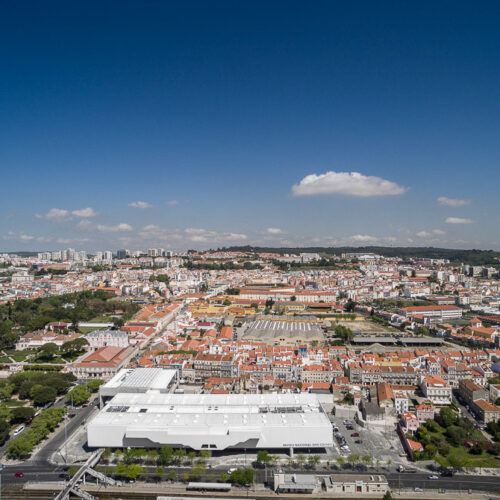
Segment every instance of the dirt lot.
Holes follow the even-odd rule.
[[[379,324],[369,320],[361,320],[347,321],[342,320],[337,323],[349,328],[354,332],[359,331],[363,334],[376,335],[382,335],[393,334],[399,332],[399,330]]]

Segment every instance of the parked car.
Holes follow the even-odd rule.
[[[22,425],[18,427],[14,430],[13,434],[14,436],[18,436],[20,433],[24,431],[25,427],[26,426]]]
[[[352,433],[351,436],[352,437],[359,437],[359,433],[355,432],[356,433]]]
[[[416,492],[423,492],[423,489],[419,487],[415,487],[414,490]]]
[[[18,471],[16,472],[15,472],[14,476],[18,478],[20,478],[24,477],[24,473]]]
[[[433,480],[437,480],[440,478],[436,475],[431,475],[427,477],[429,478],[427,479]]]
[[[355,443],[358,444],[362,444],[363,442],[364,441],[357,439],[359,440],[355,440]]]

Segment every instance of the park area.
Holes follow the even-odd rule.
[[[451,408],[442,408],[434,420],[429,420],[418,428],[415,436],[407,435],[410,439],[420,442],[424,448],[423,452],[415,454],[414,459],[419,460],[433,460],[445,467],[450,467],[457,470],[465,467],[488,468],[497,468],[500,464],[498,457],[500,453],[500,443],[491,444],[471,420],[461,417]]]

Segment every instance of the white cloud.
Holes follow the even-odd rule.
[[[81,209],[71,211],[64,209],[52,208],[45,214],[40,214],[36,213],[34,217],[41,219],[46,219],[55,221],[59,221],[70,220],[74,216],[82,218],[95,217],[97,214],[93,208],[89,207]]]
[[[373,236],[368,235],[364,235],[358,234],[359,235],[354,235],[348,238],[351,240],[357,242],[374,242],[378,240],[378,238]]]
[[[474,223],[474,220],[467,218],[451,217],[447,217],[449,218],[446,218],[445,222],[449,224],[469,224]]]
[[[169,206],[177,206],[181,203],[180,202],[179,200],[171,200],[165,203]]]
[[[265,232],[268,234],[274,235],[287,234],[282,229],[278,228],[268,227]]]
[[[10,231],[5,235],[3,237],[4,240],[18,240],[23,242],[27,242],[35,239],[35,237],[30,235],[28,235],[23,232],[17,233]]]
[[[84,220],[86,219],[82,220],[76,225],[76,228],[81,231],[85,231],[90,229],[92,227],[92,223],[88,220]]]
[[[93,208],[89,207],[86,208],[78,210],[73,210],[72,213],[75,216],[83,218],[94,217],[97,215],[97,211],[96,213]]]
[[[97,230],[100,232],[108,233],[119,232],[131,231],[133,230],[132,226],[126,223],[118,223],[120,224],[112,225],[101,225],[101,224],[97,226]]]
[[[161,231],[161,229],[159,226],[154,224],[150,224],[143,227],[143,231]]]
[[[471,200],[469,199],[458,199],[443,197],[438,197],[438,203],[442,205],[453,207],[457,207],[464,206],[471,204]]]
[[[443,231],[439,229],[434,229],[430,231],[421,231],[417,233],[416,234],[417,237],[424,238],[428,238],[434,235],[441,236],[446,234],[445,231]]]
[[[216,231],[197,228],[186,228],[184,231],[187,236],[188,240],[195,243],[221,243],[228,242],[243,241],[247,240],[247,235],[239,233],[225,232],[220,233]]]
[[[71,218],[71,214],[68,210],[55,208],[51,208],[47,213],[48,214],[35,214],[35,217],[40,219],[44,218],[44,219],[60,221],[66,219]]]
[[[239,233],[226,233],[228,234],[222,233],[224,234],[220,235],[221,237],[226,239],[229,241],[242,241],[247,239],[247,235]]]
[[[364,197],[377,196],[399,195],[404,193],[408,189],[390,181],[374,176],[366,176],[357,172],[338,172],[330,171],[323,174],[312,174],[305,177],[301,180],[299,184],[292,186],[292,192],[294,196],[299,196],[325,194],[340,194]]]
[[[144,201],[138,201],[136,202],[132,202],[128,204],[128,206],[141,209],[151,208],[153,206],[149,203]]]

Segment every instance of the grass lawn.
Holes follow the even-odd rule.
[[[22,401],[14,399],[11,399],[4,402],[5,405],[12,408],[13,407],[17,407],[24,406],[29,402],[26,400]]]
[[[58,356],[57,356],[50,360],[33,359],[28,362],[31,364],[66,364],[65,360]]]
[[[113,322],[113,319],[106,316],[99,316],[88,321],[88,323],[99,323],[104,322],[106,323]]]
[[[449,457],[456,457],[459,461],[463,463],[463,467],[481,467],[496,468],[500,467],[500,461],[495,456],[483,451],[479,456],[468,452],[464,446],[454,446],[450,445],[450,452],[445,456],[438,454],[435,460],[445,467],[450,467],[451,465],[448,460]],[[447,432],[445,428],[439,426],[437,432],[428,431],[431,438],[431,442],[434,443],[437,437],[443,436]],[[474,429],[470,438],[478,440],[484,440],[485,437],[480,430]]]
[[[446,458],[439,455],[437,457],[437,461],[442,465],[446,467],[450,466],[447,457],[449,457],[454,456],[464,463],[464,467],[479,467],[498,468],[500,464],[498,459],[488,453],[484,452],[480,455],[475,455],[471,454],[463,447],[452,447]]]
[[[7,350],[3,351],[9,356],[12,357],[15,361],[20,362],[25,360],[28,356],[32,355],[35,351],[30,349],[31,350],[16,351],[18,350]]]
[[[5,356],[0,356],[0,363],[5,364],[7,364],[12,363],[11,359]]]
[[[82,334],[86,334],[96,330],[97,329],[99,328],[95,327],[79,327],[79,330]]]
[[[69,362],[73,362],[85,353],[85,351],[83,351],[79,353],[69,353],[61,355],[61,357],[65,360]]]

